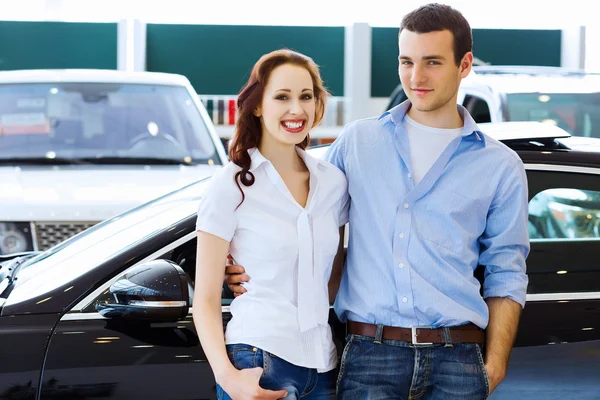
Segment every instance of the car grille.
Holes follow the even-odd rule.
[[[35,228],[35,238],[38,249],[42,251],[54,246],[59,243],[97,224],[99,222],[79,222],[75,223],[57,222],[34,222]]]

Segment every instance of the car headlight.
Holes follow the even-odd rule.
[[[8,254],[34,250],[33,245],[31,230],[29,222],[0,222],[0,254],[6,255]]]
[[[596,238],[600,237],[600,210],[590,209],[554,202],[549,202],[548,207],[557,226],[567,238]]]

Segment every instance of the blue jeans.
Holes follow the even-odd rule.
[[[374,339],[357,335],[348,335],[346,344],[342,357],[337,384],[337,393],[340,400],[410,400],[414,399],[429,400],[477,400],[486,399],[489,395],[489,383],[483,360],[481,345],[463,343],[448,345],[439,344],[415,346],[407,342],[391,340],[384,340],[376,344]]]
[[[294,365],[272,354],[249,345],[242,344],[226,345],[228,355],[233,365],[239,370],[258,367],[263,367],[263,373],[259,381],[260,388],[271,390],[278,390],[285,389],[288,393],[286,400],[302,399],[311,400],[331,400],[336,399],[336,379],[337,373],[335,369],[325,373],[317,373],[317,370]],[[217,384],[217,399],[222,400],[231,400],[230,396]]]

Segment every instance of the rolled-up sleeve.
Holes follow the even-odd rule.
[[[231,174],[222,169],[212,177],[208,187],[202,197],[197,211],[196,230],[203,231],[219,237],[229,242],[232,240],[237,226],[237,217],[236,208],[241,200],[241,194],[235,183],[234,178]]]
[[[510,298],[524,307],[528,282],[526,271],[526,261],[530,248],[527,226],[528,222],[528,191],[526,174],[523,166],[520,161],[500,184],[491,205],[488,215],[486,228],[480,239],[481,250],[479,263],[485,266],[483,292],[484,298],[493,297],[505,297]]]

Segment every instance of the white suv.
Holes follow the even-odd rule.
[[[0,72],[0,255],[30,250],[44,250],[103,220],[211,174],[228,161],[226,153],[210,119],[187,78],[173,74],[100,70],[31,70]]]
[[[600,137],[600,74],[587,73],[583,71],[556,67],[522,66],[474,66],[470,75],[462,81],[457,102],[464,105],[477,122],[532,121],[545,122],[558,126],[574,136]],[[405,100],[406,96],[399,85],[392,95],[387,110]]]

